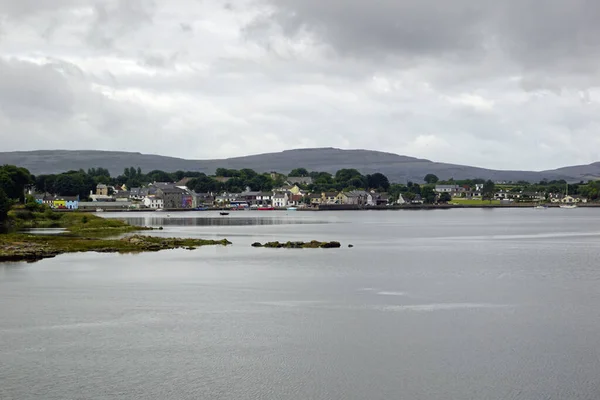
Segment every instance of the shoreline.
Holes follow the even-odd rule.
[[[381,206],[366,206],[362,207],[357,205],[321,205],[317,207],[312,207],[298,208],[294,211],[308,212],[329,211],[365,211],[374,210],[378,211],[393,210],[428,210],[441,209],[445,210],[452,209],[477,209],[500,208],[533,208],[538,205],[535,203],[520,203],[516,204],[425,204]],[[286,208],[275,208],[271,210],[241,209],[234,209],[222,207],[213,207],[202,210],[192,209],[164,209],[164,212],[156,215],[160,215],[166,212],[185,212],[226,211],[234,213],[249,211],[269,212],[270,211],[291,211]],[[119,212],[130,212],[135,213],[144,212],[148,213],[157,211],[152,209],[108,209],[103,211],[112,213]],[[86,210],[54,210],[63,213],[78,213],[76,214],[90,213],[94,215],[99,214]],[[600,208],[600,203],[578,203],[577,208]],[[560,208],[560,204],[542,204],[548,208]]]

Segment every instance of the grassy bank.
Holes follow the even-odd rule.
[[[55,256],[60,254],[77,252],[134,253],[180,248],[193,249],[197,247],[208,245],[226,245],[231,244],[226,239],[218,240],[163,238],[134,235],[117,239],[113,237],[127,233],[151,229],[144,227],[132,226],[121,220],[105,219],[92,214],[74,213],[56,213],[50,210],[29,210],[23,207],[10,210],[10,222],[12,233],[0,234],[0,261],[34,261]],[[67,232],[57,235],[40,235],[28,234],[22,231],[30,228],[64,228]]]
[[[48,209],[32,210],[22,207],[14,209],[9,212],[9,221],[13,230],[20,230],[34,228],[63,228],[67,230],[72,234],[80,236],[89,236],[93,237],[102,236],[109,236],[136,231],[148,229],[150,228],[140,227],[130,225],[123,221],[114,219],[105,219],[92,214],[84,213],[74,213],[54,212]]]

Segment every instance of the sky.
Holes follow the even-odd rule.
[[[438,161],[502,169],[540,170],[600,161],[600,2],[587,0],[326,0],[0,0],[0,151],[48,149],[91,149],[131,151],[198,159],[230,157],[307,147],[329,147],[379,150]]]

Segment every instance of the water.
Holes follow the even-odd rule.
[[[167,215],[103,213],[104,217],[129,218],[132,222],[165,227],[151,234],[231,239],[235,245],[132,255],[100,254],[70,254],[32,264],[0,264],[0,399],[302,399],[598,399],[600,393],[600,210],[582,208],[573,210],[500,209],[379,212],[246,212],[225,217],[206,212],[174,213]],[[256,240],[341,240],[342,249],[258,249],[249,247]]]

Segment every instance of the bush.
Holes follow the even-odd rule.
[[[56,213],[49,209],[49,208],[44,211],[44,217],[51,220],[56,221],[62,218],[62,214]]]

